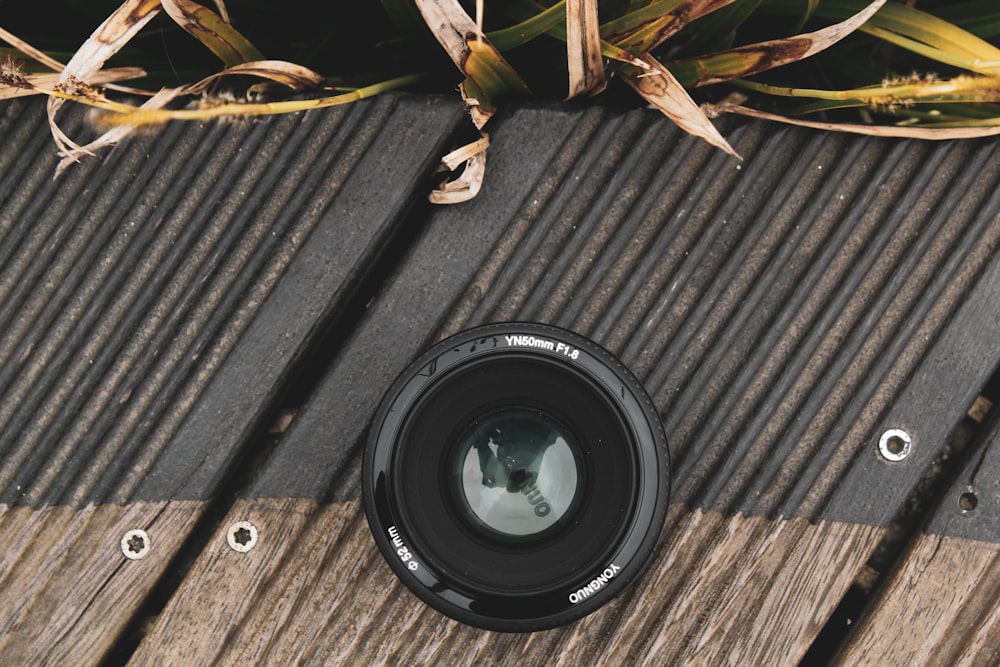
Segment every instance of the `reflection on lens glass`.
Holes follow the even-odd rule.
[[[479,420],[466,431],[460,439],[456,464],[453,469],[453,479],[459,483],[460,496],[467,510],[478,524],[498,533],[513,536],[530,536],[544,531],[557,523],[569,510],[580,486],[581,476],[577,460],[579,451],[571,436],[555,420],[536,410],[509,408],[491,414]]]

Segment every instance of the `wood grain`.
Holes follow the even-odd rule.
[[[117,640],[156,581],[162,575],[202,509],[202,502],[171,502],[91,506],[79,510],[66,507],[48,507],[41,509],[0,507],[0,530],[4,543],[0,572],[0,665],[35,665],[60,664],[84,666],[98,664]],[[147,555],[139,560],[127,560],[120,549],[123,535],[132,528],[144,529],[151,543]]]
[[[240,554],[227,547],[223,529],[205,551],[140,646],[131,664],[473,664],[576,665],[601,664],[751,664],[796,665],[877,542],[879,530],[864,526],[722,515],[672,506],[652,570],[636,589],[572,626],[530,634],[506,634],[481,631],[447,619],[420,602],[396,580],[375,549],[358,500],[322,506],[311,500],[241,500],[223,523],[248,520],[260,529],[259,543],[248,553]]]
[[[838,665],[878,664],[919,665],[962,665],[975,666],[1000,664],[1000,545],[972,540],[923,534],[918,538],[870,611],[862,620],[838,659]]]

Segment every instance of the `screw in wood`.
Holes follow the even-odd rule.
[[[248,521],[239,521],[230,525],[227,531],[227,541],[230,547],[237,552],[244,553],[249,551],[256,545],[258,538],[258,531],[256,527]]]
[[[131,560],[137,560],[146,556],[149,551],[151,542],[149,536],[144,530],[138,529],[131,529],[126,532],[122,538],[120,543],[122,552],[125,557]]]

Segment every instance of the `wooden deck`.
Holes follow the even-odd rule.
[[[0,664],[487,664],[1000,665],[1000,380],[1000,141],[926,143],[841,136],[730,119],[721,126],[743,163],[708,148],[649,111],[522,106],[494,119],[485,189],[470,203],[447,207],[426,204],[438,158],[468,137],[464,112],[453,99],[384,97],[345,107],[238,124],[170,125],[53,177],[56,160],[39,100],[5,101],[0,114]],[[396,581],[372,542],[359,500],[359,452],[380,395],[415,354],[438,339],[472,325],[516,319],[553,323],[586,334],[620,356],[646,385],[665,421],[674,470],[671,506],[653,565],[637,588],[570,627],[529,634],[490,633],[461,625],[428,609]],[[895,462],[879,453],[879,438],[894,428],[910,436],[910,454]],[[84,133],[82,112],[69,110],[68,125]]]

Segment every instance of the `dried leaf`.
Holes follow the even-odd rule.
[[[27,74],[22,76],[26,86],[8,86],[0,85],[0,99],[4,99],[39,94],[45,94],[46,90],[54,88],[58,85],[59,73],[49,74]],[[144,77],[147,73],[139,67],[124,67],[101,70],[91,76],[90,83],[98,85]]]
[[[135,128],[129,125],[119,125],[110,129],[94,140],[83,146],[77,146],[63,150],[59,153],[63,158],[57,167],[56,174],[60,174],[70,165],[77,162],[84,156],[93,155],[95,151],[101,148],[117,144],[132,132]],[[182,93],[181,89],[163,89],[144,102],[141,108],[149,110],[160,109]]]
[[[228,10],[223,0],[213,0],[219,15],[225,23],[230,24],[231,20],[229,15]]]
[[[569,86],[568,99],[581,95],[594,95],[604,90],[606,83],[603,63],[597,0],[566,0],[566,11],[567,57],[569,77]]]
[[[160,0],[127,0],[116,11],[110,15],[75,53],[64,69],[64,80],[72,77],[84,82],[89,81],[90,75],[103,67],[104,63],[134,37],[160,10]]]
[[[484,153],[489,146],[489,134],[482,132],[479,140],[465,145],[448,153],[441,159],[441,163],[445,170],[450,171],[454,171],[465,162],[478,154]]]
[[[738,159],[741,159],[676,79],[661,63],[648,54],[644,59],[650,69],[650,73],[625,73],[622,78],[645,99],[677,124],[682,130],[701,138]]]
[[[322,84],[325,80],[323,76],[310,69],[289,62],[276,60],[264,60],[238,64],[206,78],[194,85],[186,89],[186,93],[201,91],[211,82],[219,78],[230,75],[246,75],[259,77],[271,80],[298,91],[316,87]]]
[[[457,178],[444,180],[438,189],[431,192],[428,198],[431,203],[438,204],[452,204],[461,203],[472,199],[478,194],[482,186],[485,174],[486,158],[486,151],[489,145],[489,135],[481,131],[481,138],[449,153],[442,158],[440,171],[454,172],[464,163],[464,168],[462,172]]]
[[[792,125],[816,129],[879,137],[908,138],[927,140],[946,140],[980,138],[1000,135],[1000,119],[989,119],[994,123],[999,124],[980,127],[958,127],[940,128],[912,127],[893,125],[869,125],[810,121],[773,114],[735,104],[724,103],[716,105],[706,105],[706,112],[713,116],[729,113]]]
[[[60,83],[75,81],[86,83],[98,71],[102,68],[105,62],[131,40],[160,10],[160,0],[127,0],[104,21],[74,54],[63,70],[59,79]],[[64,101],[50,96],[47,105],[48,121],[55,141],[61,153],[89,152],[86,147],[81,147],[69,138],[59,127],[55,119],[56,113]]]
[[[264,60],[264,56],[241,34],[217,14],[209,9],[190,0],[162,0],[163,9],[180,27],[195,37],[221,59],[228,68],[242,63]]]
[[[885,4],[886,0],[875,0],[860,12],[846,20],[814,32],[785,39],[772,40],[719,52],[707,57],[670,63],[670,69],[684,85],[704,86],[739,78],[803,60],[825,50],[857,30],[875,14]]]
[[[462,93],[476,126],[481,129],[495,111],[496,100],[502,95],[514,92],[528,93],[527,87],[517,74],[486,38],[480,34],[479,27],[468,15],[457,0],[416,0],[417,6],[435,37],[455,64],[467,77],[461,87]]]
[[[51,96],[75,101],[107,112],[98,118],[98,122],[111,127],[121,126],[140,127],[162,124],[174,120],[204,121],[225,117],[248,117],[298,112],[346,104],[410,85],[421,79],[420,75],[411,75],[381,82],[341,94],[309,100],[289,100],[259,103],[226,101],[216,102],[207,99],[197,108],[175,109],[163,109],[147,104],[140,107],[99,97],[82,95],[56,90],[45,92]],[[191,93],[189,87],[160,92],[170,92],[175,96]]]

